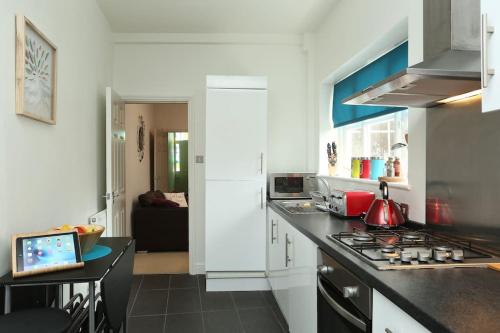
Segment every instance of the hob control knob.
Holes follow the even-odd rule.
[[[430,258],[430,252],[426,251],[419,251],[417,257],[418,261],[421,262],[425,263],[429,262]]]
[[[402,263],[411,263],[412,259],[412,253],[409,251],[402,251],[400,256],[402,257],[400,259]]]
[[[462,249],[457,249],[452,251],[452,260],[454,261],[458,261],[460,262],[464,260],[464,253]]]
[[[448,255],[447,251],[444,251],[434,250],[434,256],[433,256],[435,261],[441,262],[445,262],[447,260],[448,256]]]
[[[319,273],[324,274],[329,274],[333,273],[334,269],[333,267],[326,265],[319,265],[317,269]]]

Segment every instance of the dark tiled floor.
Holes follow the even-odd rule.
[[[288,327],[271,292],[267,291],[237,292],[205,292],[205,278],[202,274],[197,276],[183,275],[145,275],[143,276],[134,276],[132,290],[129,301],[128,314],[128,333],[135,333],[157,332],[164,333],[262,333],[288,333]]]

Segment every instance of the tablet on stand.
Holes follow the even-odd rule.
[[[12,266],[13,278],[70,269],[80,268],[84,266],[81,256],[79,238],[76,231],[57,231],[55,232],[33,233],[19,234],[12,236]]]

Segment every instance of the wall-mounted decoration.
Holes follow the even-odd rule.
[[[16,113],[43,122],[54,125],[56,124],[56,67],[57,48],[40,30],[36,28],[32,22],[22,15],[16,15]]]
[[[142,115],[139,115],[138,121],[137,132],[137,145],[138,159],[141,163],[144,157],[145,143],[145,123],[143,119]]]

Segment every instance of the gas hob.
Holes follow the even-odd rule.
[[[489,254],[475,247],[469,242],[436,235],[423,229],[417,231],[405,228],[391,229],[379,229],[363,231],[354,228],[352,232],[343,232],[336,234],[326,235],[329,239],[346,247],[379,270],[393,270],[435,268],[470,267],[484,267],[492,263],[500,263],[500,258]]]

